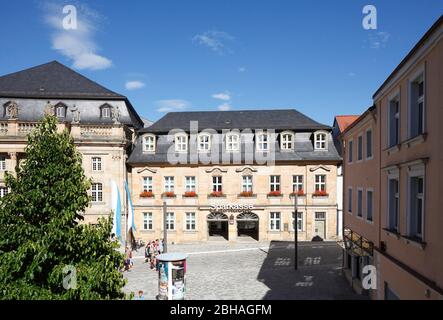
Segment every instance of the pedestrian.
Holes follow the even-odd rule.
[[[145,300],[144,294],[142,290],[139,290],[138,293],[134,298],[134,300]]]
[[[151,253],[150,252],[150,246],[151,242],[149,240],[147,244],[146,243],[145,252],[145,261],[148,262],[150,258]]]
[[[129,271],[129,270],[131,267],[132,260],[131,262],[132,255],[132,252],[128,246],[126,246],[125,251],[125,259],[124,263],[125,271]]]
[[[163,243],[163,239],[160,239],[158,243],[158,250],[159,254],[162,254],[164,249]]]

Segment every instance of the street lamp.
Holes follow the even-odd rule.
[[[298,197],[297,192],[294,192],[294,266],[295,270],[298,270],[298,218],[297,205]]]
[[[163,204],[163,220],[164,224],[163,229],[164,229],[163,240],[163,253],[167,253],[167,208],[166,201],[164,201]]]

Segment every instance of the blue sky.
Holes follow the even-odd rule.
[[[0,1],[0,20],[2,24],[0,31],[0,75],[5,74],[54,60],[60,61],[110,89],[127,96],[141,116],[155,121],[168,111],[229,110],[283,108],[295,108],[320,122],[331,125],[335,114],[361,114],[372,102],[371,96],[426,31],[443,12],[443,0],[338,1],[229,0],[95,1]],[[77,8],[78,31],[67,31],[59,28],[63,17],[62,6],[72,4]],[[363,30],[363,6],[371,4],[377,8],[377,30]]]

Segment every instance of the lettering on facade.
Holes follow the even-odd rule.
[[[212,212],[239,212],[250,211],[254,209],[254,205],[252,204],[225,204],[217,205],[219,204],[215,204],[211,205],[210,210]]]

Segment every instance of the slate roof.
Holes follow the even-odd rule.
[[[312,139],[312,133],[307,132],[299,133],[299,137],[294,140],[294,151],[281,151],[279,141],[275,141],[274,148],[275,161],[279,162],[292,161],[342,161],[334,145],[331,135],[328,135],[328,149],[323,151],[314,151]],[[133,150],[127,162],[129,165],[152,164],[162,164],[169,163],[168,151],[175,146],[172,141],[168,141],[167,134],[157,135],[156,153],[147,153],[142,151],[142,136],[138,137]],[[225,144],[221,142],[217,145],[211,144],[212,150],[219,150],[216,156],[218,161],[226,160],[224,157],[229,156],[229,162],[233,164],[233,153],[229,153],[224,150]],[[245,163],[245,159],[257,159],[253,156],[255,153],[255,144],[249,149],[245,148],[245,144],[242,142],[240,155],[241,163]],[[182,162],[192,163],[192,159],[194,159],[199,152],[189,152],[182,154],[172,152],[173,157],[180,155],[181,164]]]
[[[0,96],[4,97],[37,98],[89,99],[117,99],[119,100],[126,99],[126,97],[105,88],[71,69],[56,61],[47,63],[17,72],[5,75],[0,77]]]
[[[269,129],[283,130],[288,129],[296,131],[311,131],[323,129],[330,130],[329,126],[317,122],[294,109],[285,109],[283,110],[255,110],[233,111],[212,111],[190,112],[171,112],[167,114],[152,125],[139,131],[141,133],[151,132],[154,133],[166,133],[173,129],[181,129],[189,132],[190,121],[198,121],[199,129],[212,129],[216,130],[229,129],[243,129],[247,128],[254,129]]]

